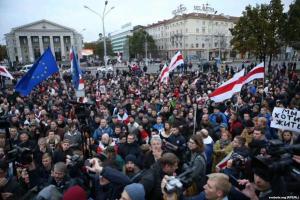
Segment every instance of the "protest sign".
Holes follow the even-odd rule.
[[[296,132],[300,132],[300,111],[296,110],[287,109],[278,107],[275,107],[273,111],[272,116],[271,127],[284,130],[288,130]]]

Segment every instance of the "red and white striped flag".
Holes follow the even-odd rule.
[[[184,64],[184,61],[183,56],[179,50],[172,58],[170,63],[169,66],[169,72],[174,71],[172,70],[176,69],[176,67],[182,64]]]
[[[259,79],[264,78],[265,69],[264,67],[264,63],[261,63],[259,64],[250,71],[249,72],[248,74],[243,77],[243,84],[249,83],[250,82],[256,79]]]
[[[243,85],[252,81],[256,79],[264,78],[264,65],[262,62],[255,67],[247,74],[244,77],[244,69],[234,75],[235,76],[224,83],[208,96],[213,100],[216,102],[221,102],[232,97],[235,93],[240,92]]]
[[[240,78],[244,76],[245,69],[244,69],[237,73],[230,79],[217,88],[215,91],[210,94],[209,95],[210,99],[211,99],[216,102],[221,102],[232,97],[234,94],[235,93],[240,92],[240,91],[242,87],[242,83],[239,82]]]
[[[175,69],[176,69],[176,67],[184,63],[183,57],[180,51],[178,51],[172,58],[170,63],[169,65],[165,64],[158,78],[158,79],[160,83],[164,83],[168,84],[169,80],[169,73]]]
[[[3,76],[7,77],[11,79],[15,79],[13,77],[6,68],[5,66],[0,66],[0,75]]]
[[[166,83],[166,84],[168,83],[169,75],[169,66],[168,68],[167,64],[165,64],[158,78],[159,82],[162,83]]]

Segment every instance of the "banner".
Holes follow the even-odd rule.
[[[287,109],[278,107],[275,107],[273,111],[272,116],[271,127],[284,130],[288,130],[296,132],[300,132],[300,111],[296,110]]]

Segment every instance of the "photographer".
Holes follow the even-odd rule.
[[[95,195],[93,198],[96,200],[117,199],[121,197],[121,194],[125,186],[129,184],[130,182],[129,178],[121,172],[117,170],[110,167],[102,167],[99,162],[100,162],[98,158],[94,158],[90,160],[89,161],[89,162],[91,166],[86,166],[86,169],[90,172],[95,173],[94,175],[93,186],[95,190]]]
[[[140,183],[144,186],[146,193],[146,199],[150,199],[161,200],[162,198],[162,192],[160,187],[162,179],[166,175],[170,176],[174,175],[175,172],[178,167],[179,160],[178,159],[175,154],[171,153],[166,153],[162,155],[162,156],[149,170],[145,172],[145,174],[141,179]]]
[[[228,195],[231,189],[231,185],[229,181],[229,177],[227,175],[220,173],[214,173],[207,175],[208,179],[206,185],[204,185],[204,191],[199,194],[196,196],[189,198],[181,197],[179,198],[176,193],[174,193],[168,194],[165,190],[169,177],[167,176],[164,177],[161,184],[161,188],[163,192],[165,200],[177,200],[181,199],[188,200],[216,200],[229,199]]]
[[[202,137],[199,135],[192,135],[188,142],[189,153],[188,158],[189,156],[189,159],[187,163],[183,165],[183,170],[192,169],[193,169],[193,171],[191,175],[192,181],[192,183],[188,185],[187,191],[188,195],[192,196],[202,191],[206,180],[205,176],[206,172],[206,157],[204,149],[205,149]]]

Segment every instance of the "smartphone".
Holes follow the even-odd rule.
[[[245,185],[240,185],[238,181],[234,176],[230,175],[229,176],[229,180],[231,184],[240,190],[241,190],[241,191],[245,189]]]

